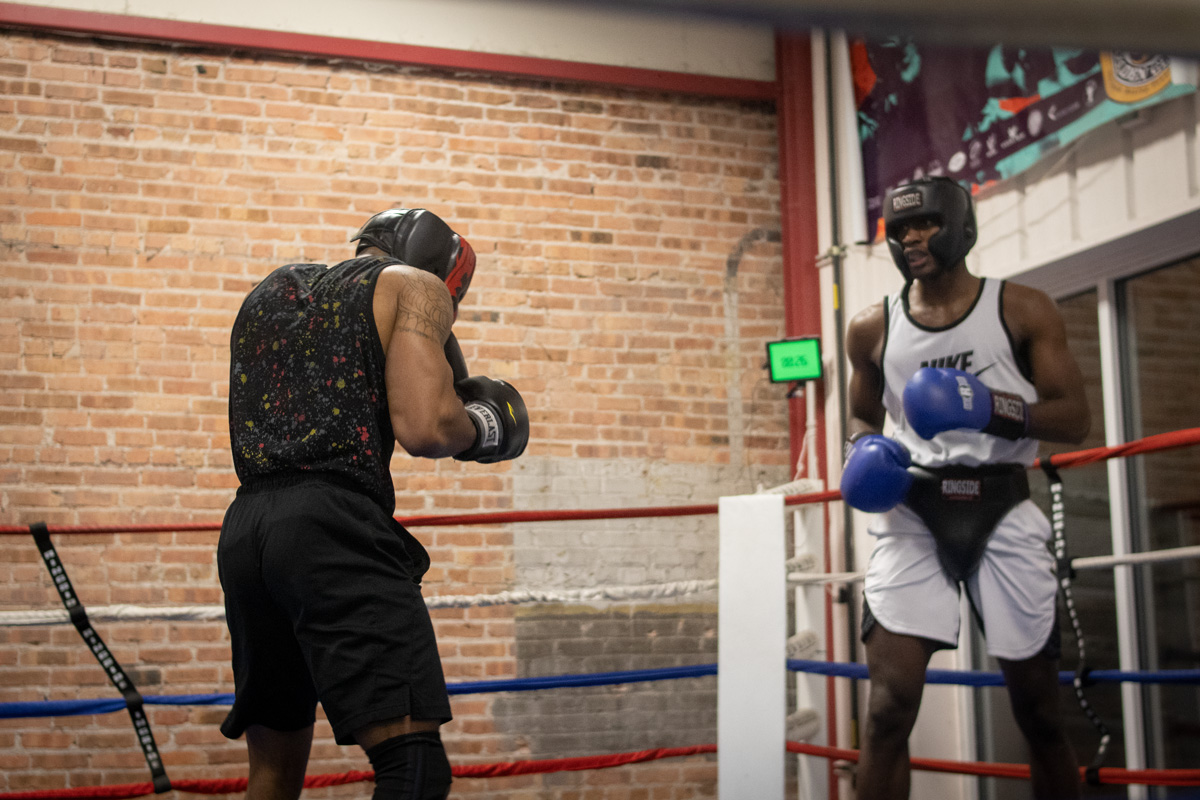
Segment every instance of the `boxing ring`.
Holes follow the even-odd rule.
[[[719,591],[718,662],[656,669],[449,683],[450,696],[718,677],[718,742],[571,758],[508,761],[453,766],[456,779],[487,778],[613,768],[662,759],[717,754],[719,796],[724,800],[752,796],[761,800],[783,800],[787,754],[798,754],[796,789],[802,798],[834,797],[835,766],[843,770],[858,759],[858,751],[838,746],[834,679],[867,680],[866,665],[832,661],[828,619],[821,620],[830,590],[860,581],[862,573],[830,573],[825,549],[824,505],[841,495],[804,480],[753,495],[725,497],[715,504],[577,511],[516,511],[397,518],[408,527],[704,515],[719,515],[720,563],[718,579],[560,591],[515,590],[488,595],[445,595],[426,598],[430,609],[529,604],[648,600]],[[0,610],[0,627],[74,625],[121,696],[0,703],[0,719],[51,718],[128,712],[151,779],[140,783],[0,793],[0,800],[41,800],[139,797],[171,790],[200,794],[225,794],[245,791],[246,779],[169,779],[144,710],[148,706],[219,706],[232,704],[232,693],[141,696],[91,623],[142,621],[221,621],[225,615],[222,606],[85,606],[70,584],[71,565],[59,559],[51,537],[57,534],[141,534],[218,531],[219,522],[164,525],[89,526],[3,525],[0,536],[32,536],[64,604],[63,609]],[[1045,466],[1066,469],[1096,462],[1200,444],[1200,427],[1119,445],[1051,456]],[[1200,768],[1128,769],[1093,765],[1080,771],[1090,783],[1200,787]],[[1156,551],[1083,558],[1059,558],[1060,571],[1121,569],[1143,564],[1200,558],[1200,545]],[[913,769],[972,776],[1029,779],[1028,765],[912,758]],[[1200,684],[1200,669],[1153,671],[1087,670],[1086,683]],[[929,669],[928,684],[979,687],[1004,685],[1000,673]],[[306,789],[371,781],[372,772],[308,775]],[[1059,682],[1082,687],[1080,671],[1063,671]],[[793,527],[791,554],[786,553],[789,517]],[[788,592],[793,592],[790,620]]]

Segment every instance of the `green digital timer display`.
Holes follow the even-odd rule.
[[[822,377],[822,364],[819,338],[802,338],[777,341],[767,343],[768,364],[771,382],[790,382],[814,380]]]

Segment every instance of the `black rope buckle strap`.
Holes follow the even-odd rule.
[[[128,676],[91,625],[83,605],[74,590],[51,539],[46,523],[30,524],[30,531],[71,621],[115,687],[122,695],[131,718],[137,739],[151,773],[155,794],[171,791],[171,785],[154,739],[149,722],[144,710],[142,697]]]
[[[1043,459],[1042,468],[1048,477],[1051,500],[1051,524],[1059,585],[1078,647],[1078,662],[1072,682],[1075,695],[1080,707],[1101,737],[1097,751],[1091,763],[1085,770],[1085,780],[1088,785],[1100,786],[1099,770],[1103,765],[1111,738],[1110,731],[1086,698],[1084,688],[1092,684],[1089,674],[1092,670],[1087,666],[1086,643],[1071,589],[1075,571],[1068,556],[1065,533],[1065,504],[1063,498],[1063,484],[1058,472],[1047,459]]]

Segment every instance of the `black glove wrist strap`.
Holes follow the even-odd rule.
[[[480,455],[495,449],[499,445],[501,436],[501,427],[499,418],[494,408],[484,403],[471,401],[463,406],[476,429],[476,437],[474,443],[463,452],[454,457],[459,460],[474,460]]]
[[[992,413],[988,423],[981,432],[1012,440],[1017,440],[1025,437],[1028,430],[1028,406],[1024,399],[1015,394],[991,390]]]

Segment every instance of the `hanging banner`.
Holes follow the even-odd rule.
[[[867,201],[868,230],[877,232],[883,196],[896,185],[927,175],[945,175],[975,187],[1014,176],[1092,129],[1134,110],[1196,91],[1193,66],[1159,56],[1115,52],[1099,53],[1065,49],[1035,50],[999,45],[989,49],[918,45],[909,39],[893,38],[882,41],[855,41],[850,46]]]

